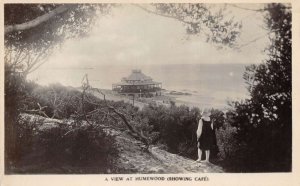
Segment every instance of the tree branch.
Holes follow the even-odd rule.
[[[47,118],[51,118],[45,113],[44,108],[48,107],[47,106],[43,106],[43,108],[38,102],[37,104],[39,108],[39,109],[25,110],[24,111],[24,112],[31,113],[36,113],[42,115]]]
[[[60,14],[66,11],[70,8],[71,5],[62,5],[47,13],[32,20],[21,24],[11,25],[5,25],[5,29],[4,33],[7,34],[12,32],[26,30],[37,26],[51,19],[55,16]]]
[[[113,111],[116,114],[121,118],[123,122],[131,132],[135,135],[147,146],[147,148],[149,147],[149,143],[147,138],[142,134],[135,130],[129,123],[127,119],[124,114],[118,111],[113,107],[111,106],[107,106],[109,110]]]
[[[108,109],[108,111],[112,111],[112,113],[116,114],[123,122],[130,131],[132,136],[139,139],[146,145],[146,149],[148,149],[149,145],[149,140],[143,134],[136,130],[134,126],[132,126],[126,117],[125,114],[119,111],[115,108],[112,106],[108,105],[107,101],[106,103],[105,95],[102,91],[96,88],[92,88],[89,84],[88,77],[87,73],[83,78],[82,83],[82,89],[83,87],[82,96],[82,106],[84,102],[85,101],[94,105],[98,106],[99,108],[104,107]],[[105,105],[101,105],[97,103],[94,103],[88,98],[87,93],[88,90],[93,91],[95,91],[99,93],[104,96]],[[86,121],[88,122],[87,115],[84,110],[82,110]],[[108,113],[107,115],[115,120],[117,120],[113,115]],[[94,111],[90,112],[93,113],[93,112]]]
[[[240,49],[249,45],[265,37],[274,31],[269,31],[269,32],[265,34],[255,38],[237,47],[237,49]]]
[[[33,63],[28,66],[28,70],[27,68],[25,72],[24,70],[24,74],[26,74],[26,75],[30,73],[31,73],[36,70],[42,65],[46,62],[47,55],[45,55],[46,53],[46,48],[45,50],[40,52],[42,53],[36,57]]]
[[[160,13],[152,10],[150,10],[138,4],[133,4],[133,6],[135,6],[147,12],[148,13],[158,15],[160,16],[169,18],[177,20],[186,24],[195,24],[195,22],[185,21],[184,19],[178,18],[178,17],[165,14]]]
[[[268,11],[274,8],[268,8],[254,9],[242,7],[234,4],[227,4],[225,5],[229,5],[229,6],[244,10],[252,11],[257,12],[261,12]],[[292,8],[293,7],[287,7],[289,6],[285,7],[282,7],[282,9],[288,9],[288,10]]]

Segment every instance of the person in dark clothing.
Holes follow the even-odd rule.
[[[212,119],[210,117],[211,113],[209,110],[205,110],[202,112],[202,116],[200,120],[199,120],[197,132],[198,152],[198,159],[195,161],[200,162],[201,162],[202,152],[205,151],[205,153],[206,157],[205,162],[209,162],[210,153],[211,151],[214,147],[216,141],[215,136],[213,125],[214,120],[210,120]]]

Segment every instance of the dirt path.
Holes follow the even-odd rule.
[[[197,163],[196,161],[174,154],[168,152],[157,147],[153,146],[149,148],[150,153],[143,151],[142,146],[143,144],[133,138],[126,132],[115,131],[112,133],[116,134],[116,138],[119,148],[120,152],[120,156],[118,160],[118,167],[125,169],[123,173],[208,173],[206,172],[215,173],[219,173],[223,172],[222,168],[213,164],[209,163]]]

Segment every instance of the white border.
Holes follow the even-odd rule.
[[[293,143],[292,147],[293,153],[293,158],[292,173],[213,173],[191,174],[148,174],[148,176],[185,176],[183,177],[190,176],[194,177],[201,176],[208,176],[210,181],[204,182],[190,181],[186,182],[182,181],[122,181],[118,182],[114,181],[103,181],[107,178],[110,179],[111,177],[118,176],[128,177],[147,176],[146,174],[140,175],[133,174],[119,175],[35,175],[4,175],[4,112],[4,63],[1,64],[0,71],[1,76],[0,79],[1,84],[0,101],[0,124],[1,122],[0,137],[1,141],[0,148],[1,152],[0,157],[1,158],[0,165],[1,176],[0,179],[0,185],[7,186],[28,186],[47,186],[60,185],[73,186],[90,185],[94,186],[99,185],[115,185],[122,184],[123,186],[130,185],[164,185],[168,184],[173,185],[225,185],[232,186],[236,185],[243,186],[252,186],[256,185],[269,186],[269,185],[292,186],[300,186],[299,169],[299,160],[300,156],[299,151],[300,132],[299,127],[300,123],[298,114],[300,110],[299,106],[300,104],[299,100],[300,80],[299,64],[298,60],[300,59],[300,48],[299,44],[300,38],[300,4],[298,0],[284,1],[279,2],[292,3],[292,43],[292,75],[293,81],[292,85],[293,109]],[[29,1],[27,0],[26,3],[139,3],[162,2],[190,2],[213,3],[270,3],[275,1],[265,0],[242,0],[221,1],[219,0],[203,0],[199,1],[191,0],[187,1],[185,0],[181,1],[169,0],[160,1],[142,0],[133,0],[129,1],[123,0],[114,0],[110,1],[106,0],[102,1],[92,0],[81,1],[75,0],[76,1],[45,0]],[[1,9],[0,13],[1,19],[1,30],[2,35],[1,40],[1,55],[3,60],[4,53],[3,49],[4,43],[3,24],[4,26],[4,8],[3,3],[24,3],[24,1],[18,0],[6,0],[0,3]]]

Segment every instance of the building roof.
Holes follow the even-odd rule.
[[[132,73],[127,77],[122,79],[125,81],[151,81],[152,79],[151,77],[147,76],[140,71],[142,70],[140,70],[134,69],[136,70],[132,70]]]
[[[160,84],[160,82],[151,81],[147,81],[145,82],[132,82],[134,83],[124,82],[115,83],[112,85],[123,85],[121,86],[130,85],[151,85]]]
[[[147,85],[156,84],[160,84],[160,82],[156,82],[152,80],[152,78],[143,74],[141,70],[138,70],[136,69],[131,71],[133,72],[127,77],[122,78],[121,82],[113,84],[116,85]]]

